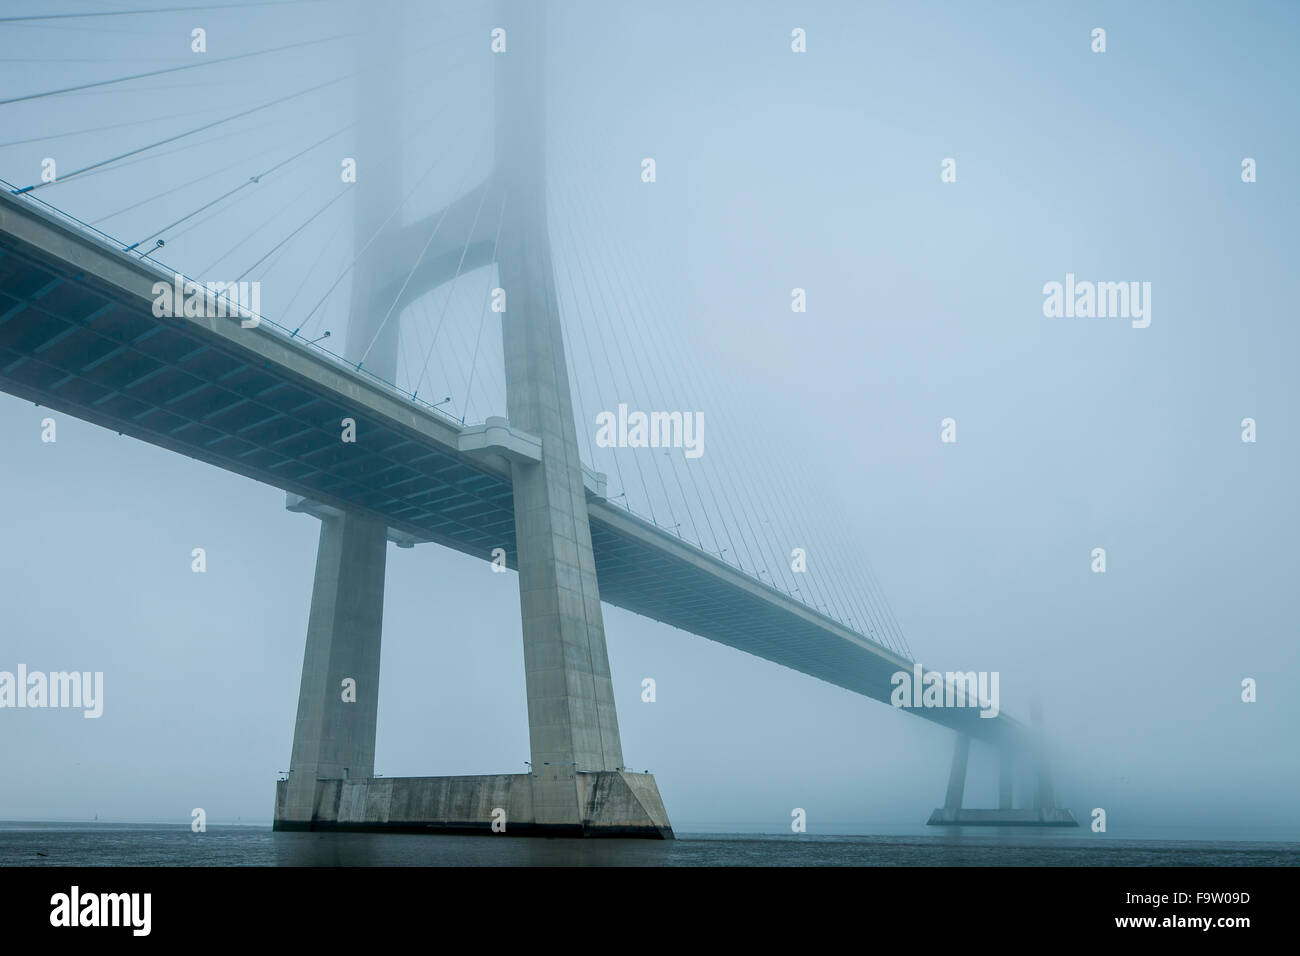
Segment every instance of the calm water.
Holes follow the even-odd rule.
[[[679,833],[676,841],[543,839],[494,836],[274,833],[267,827],[209,825],[206,833],[194,834],[187,825],[80,823],[0,823],[0,865],[218,866],[466,866],[571,865],[690,866],[955,866],[978,865],[1094,866],[1300,866],[1300,842],[1284,842],[1289,833],[1276,840],[1130,839],[1087,831],[1013,833],[965,830],[946,833],[898,833],[890,835],[783,835]]]

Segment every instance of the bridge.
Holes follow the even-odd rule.
[[[275,826],[280,829],[373,829],[489,832],[499,822],[511,833],[671,837],[673,830],[653,777],[624,766],[604,635],[602,601],[890,704],[899,675],[928,674],[871,606],[849,615],[782,586],[756,566],[635,511],[580,454],[564,331],[551,256],[546,197],[544,25],[540,5],[503,4],[498,14],[510,46],[495,61],[494,162],[484,180],[423,220],[398,226],[389,210],[403,209],[399,115],[377,106],[361,119],[366,176],[351,186],[368,200],[357,211],[347,346],[342,356],[215,288],[154,261],[162,246],[116,241],[42,199],[39,188],[13,186],[0,195],[0,390],[286,491],[286,507],[319,519],[321,530],[290,771],[276,787]],[[432,543],[515,570],[519,580],[532,761],[529,774],[381,779],[373,774],[384,577],[389,541],[403,548]],[[396,385],[401,314],[423,295],[454,281],[468,269],[496,269],[508,414],[469,424]],[[1056,807],[1038,732],[1005,713],[983,718],[976,706],[924,706],[909,700],[907,712],[950,728],[958,734],[945,804],[930,820],[937,824],[1075,825],[1070,812]],[[992,744],[1003,757],[997,810],[963,807],[970,740]],[[356,43],[359,87],[373,105],[382,103],[383,46],[367,28]],[[1012,762],[1034,761],[1040,783],[1025,807],[1013,808]],[[940,685],[950,705],[960,689],[948,674]]]

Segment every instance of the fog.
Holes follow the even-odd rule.
[[[594,3],[548,3],[547,166],[550,227],[583,455],[636,510],[703,526],[727,511],[632,474],[654,452],[595,445],[595,415],[618,406],[699,411],[707,423],[699,472],[773,528],[758,564],[773,573],[801,546],[830,592],[829,564],[870,567],[916,657],[936,669],[999,672],[1003,710],[1023,719],[1041,701],[1058,800],[1087,827],[1092,808],[1105,808],[1111,835],[1300,838],[1300,698],[1285,683],[1300,673],[1297,633],[1297,270],[1297,10],[1293,5],[1127,4]],[[75,709],[0,710],[0,819],[187,822],[197,806],[214,822],[270,823],[276,774],[288,768],[318,532],[317,519],[285,511],[285,492],[3,394],[0,400],[0,670],[104,672],[103,716],[91,720]],[[0,100],[316,40],[281,52],[0,106],[0,177],[17,187],[39,184],[46,157],[68,178],[31,194],[129,244],[186,217],[152,258],[189,275],[233,280],[345,188],[339,165],[348,156],[400,169],[403,223],[421,222],[485,178],[492,156],[492,28],[508,21],[489,4],[318,3],[0,24]],[[806,809],[809,833],[919,826],[944,799],[952,732],[766,661],[605,604],[605,625],[626,763],[653,772],[676,829],[788,832],[792,807]],[[529,753],[517,576],[429,543],[388,553],[376,771],[386,776],[522,772]],[[499,320],[482,306],[495,274],[472,270],[402,313],[398,384],[470,423],[506,413]],[[360,194],[343,196],[257,268],[263,316],[343,351],[350,298]],[[1045,317],[1044,284],[1081,280],[1150,283],[1149,327],[1122,318]],[[91,164],[335,79],[289,102],[73,177]],[[966,805],[996,806],[994,754],[975,745]],[[397,117],[395,158],[358,138],[377,114]],[[16,1],[3,16],[90,11],[91,3]],[[336,132],[316,149],[197,215],[193,211]],[[365,72],[364,43],[382,43],[385,70]],[[192,549],[206,550],[206,573],[191,572]],[[57,420],[57,442],[41,441],[45,417]],[[793,29],[806,30],[807,52],[791,51]],[[806,290],[807,312],[791,311],[793,289]],[[1257,161],[1258,181],[1242,182],[1245,157]]]

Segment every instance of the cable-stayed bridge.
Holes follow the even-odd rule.
[[[752,471],[758,457],[714,443],[698,463],[674,449],[630,448],[607,455],[613,474],[599,472],[589,411],[633,407],[719,408],[706,402],[628,403],[684,393],[660,381],[684,357],[667,354],[613,255],[584,254],[575,214],[551,219],[566,204],[548,189],[545,35],[540,7],[504,3],[469,41],[489,63],[491,123],[483,143],[423,216],[414,200],[439,163],[407,168],[414,137],[405,130],[385,69],[400,11],[380,12],[342,37],[301,40],[355,48],[355,70],[335,80],[262,93],[262,103],[110,153],[58,178],[10,184],[0,203],[0,389],[289,492],[289,508],[315,515],[322,526],[290,775],[277,789],[276,825],[283,828],[488,829],[500,814],[511,832],[672,835],[653,776],[628,772],[622,758],[599,603],[605,601],[884,702],[919,667],[858,550],[827,537],[823,569],[798,571],[790,563],[790,542],[807,538],[809,506],[793,481],[778,482],[765,500],[726,470]],[[435,542],[519,573],[531,736],[532,772],[483,777],[375,778],[373,766],[386,545]],[[124,213],[162,197],[188,200],[188,212],[137,238],[118,240],[44,198],[64,184],[113,169],[343,81],[355,84],[359,118],[326,136],[295,138],[292,147],[127,203]],[[249,264],[236,279],[265,273],[304,249],[293,296],[280,317],[243,295],[160,263],[180,240],[345,132],[355,133],[343,176],[325,190],[312,185],[283,209],[308,210],[295,221],[277,213],[242,237],[231,253]],[[1012,811],[1010,759],[1026,754],[1042,763],[1038,739],[1012,716],[980,717],[980,706],[910,706],[908,711],[956,730],[959,735],[945,810],[934,822],[1073,824],[1055,807],[1045,766],[1030,807]],[[971,737],[1004,753],[999,811],[962,811],[966,760]],[[151,80],[152,70],[0,99],[0,109]],[[505,414],[471,417],[475,381],[499,379]],[[328,309],[347,326],[340,355],[312,324]],[[602,327],[616,314],[645,347],[629,357],[620,337]],[[468,316],[461,351],[439,333]],[[318,231],[331,215],[350,218],[351,230]],[[803,537],[772,526],[783,516],[803,526]],[[332,269],[326,252],[349,232]]]

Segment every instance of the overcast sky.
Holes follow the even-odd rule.
[[[773,543],[871,566],[915,654],[932,668],[999,671],[1003,708],[1023,718],[1038,697],[1052,740],[1058,800],[1086,824],[1092,807],[1106,808],[1112,833],[1298,838],[1300,773],[1297,625],[1297,234],[1295,5],[864,3],[551,3],[548,54],[551,227],[584,456],[640,509],[669,504],[629,477],[652,451],[592,449],[595,413],[618,404],[701,412],[708,423],[702,468],[773,523]],[[0,394],[0,669],[103,671],[103,717],[58,710],[0,710],[0,819],[108,819],[186,823],[197,806],[213,821],[270,822],[276,773],[288,766],[318,531],[316,519],[284,510],[284,492],[56,413],[57,443],[40,441],[46,409]],[[770,663],[606,605],[605,624],[627,764],[653,771],[675,827],[788,832],[791,808],[807,809],[809,831],[919,825],[944,798],[951,732]],[[376,771],[388,776],[521,772],[529,755],[516,576],[429,544],[389,553]],[[339,162],[358,149],[348,125],[369,107],[354,77],[140,156],[201,144],[41,189],[43,200],[132,243],[334,132],[339,134],[289,167],[169,233],[163,261],[196,276],[232,279],[340,191]],[[355,39],[345,38],[240,61],[0,107],[0,177],[19,186],[37,183],[47,156],[64,173],[349,73]],[[348,33],[357,19],[343,2],[0,25],[0,99]],[[411,222],[479,182],[491,160],[491,7],[417,4],[391,33],[391,73]],[[475,421],[504,411],[499,325],[479,307],[495,273],[480,269],[406,311],[399,382]],[[285,325],[345,337],[349,279],[326,294],[356,253],[351,196],[261,268],[264,314]],[[1044,285],[1076,279],[1151,283],[1150,320],[1044,317]],[[996,805],[993,755],[974,750],[967,805]],[[4,14],[47,13],[47,4],[14,0]],[[207,550],[207,573],[190,572],[194,547]],[[807,312],[791,312],[791,289],[806,289]],[[206,29],[207,53],[191,52],[193,27]],[[657,702],[641,702],[642,678],[656,679]],[[806,30],[807,53],[791,52],[793,28]],[[944,418],[956,420],[956,443],[939,440]],[[1241,701],[1243,679],[1257,681],[1257,702]],[[1106,549],[1106,573],[1093,573],[1093,548]],[[656,160],[656,182],[642,182],[642,159]],[[1256,160],[1257,182],[1241,181],[1245,157]],[[955,159],[956,183],[940,181],[944,159]]]

